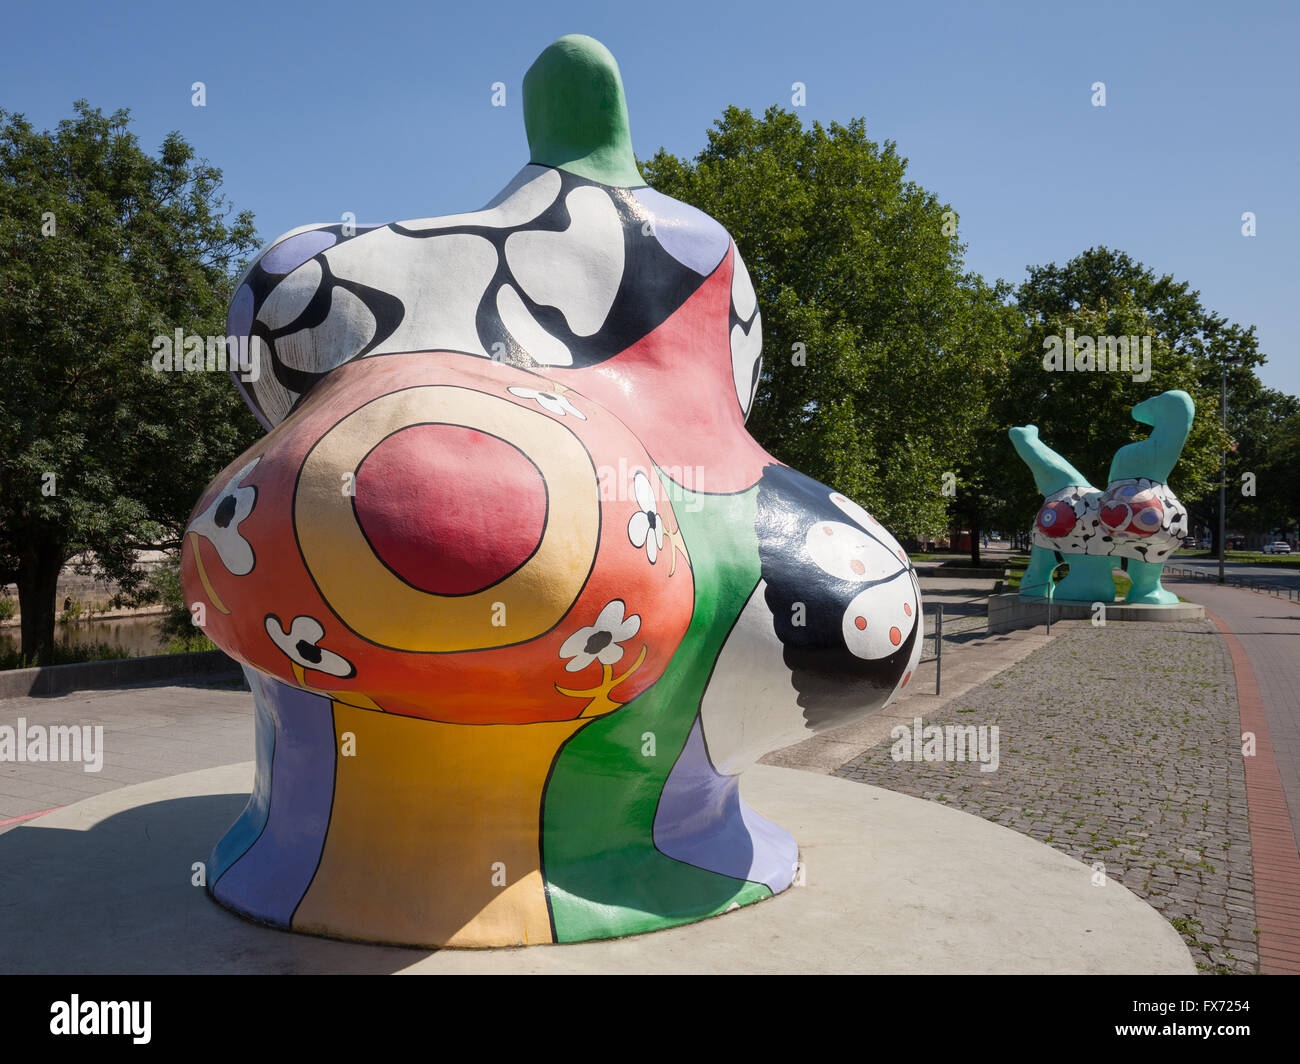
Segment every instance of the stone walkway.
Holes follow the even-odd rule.
[[[1272,974],[1300,974],[1300,806],[1300,639],[1300,607],[1282,598],[1226,587],[1186,584],[1182,588],[1206,605],[1208,614],[1220,630],[1234,665],[1243,738],[1249,735],[1255,744],[1253,755],[1244,758],[1250,825],[1261,972]]]
[[[921,578],[922,596],[926,617],[926,639],[922,654],[927,657],[934,655],[934,609],[940,605],[944,613],[943,629],[945,641],[983,634],[987,632],[987,600],[997,582],[995,578],[984,579],[972,578],[949,578],[923,574]]]
[[[1203,605],[1227,625],[1228,630],[1240,640],[1249,657],[1258,684],[1297,843],[1300,848],[1300,608],[1285,599],[1231,587],[1223,587],[1200,582],[1170,581],[1178,593]]]
[[[998,726],[998,768],[985,773],[977,762],[895,761],[888,739],[841,767],[837,775],[941,802],[1027,834],[1057,848],[1142,896],[1182,933],[1202,972],[1253,973],[1259,967],[1249,827],[1232,663],[1222,639],[1209,621],[1156,625],[1114,622],[1099,628],[1083,622],[1062,623],[1057,637],[1012,668],[940,708],[924,725]]]
[[[102,765],[98,771],[87,771],[85,761],[0,761],[0,834],[36,814],[125,786],[181,773],[250,760],[254,751],[251,694],[232,683],[222,686],[158,686],[109,691],[86,691],[59,697],[0,699],[0,725],[48,728],[55,726],[103,727]]]

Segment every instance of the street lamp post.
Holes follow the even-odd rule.
[[[1226,441],[1221,454],[1221,479],[1219,504],[1218,567],[1218,584],[1224,584],[1226,505]],[[1227,425],[1226,394],[1226,362],[1221,367],[1221,404],[1222,422],[1226,440]]]

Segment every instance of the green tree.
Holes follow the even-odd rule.
[[[1285,515],[1280,526],[1293,531],[1300,530],[1300,412],[1292,415],[1279,427],[1273,452],[1273,468],[1269,474],[1269,491],[1276,493],[1281,502],[1279,507]]]
[[[1114,452],[1126,444],[1146,437],[1151,429],[1132,420],[1131,408],[1146,398],[1174,388],[1189,392],[1197,406],[1196,417],[1170,484],[1185,503],[1217,490],[1223,437],[1220,427],[1218,394],[1203,387],[1196,358],[1171,347],[1144,309],[1129,301],[1110,306],[1103,298],[1097,308],[1083,307],[1039,316],[1028,325],[1025,348],[1014,364],[1003,395],[995,407],[995,417],[1006,427],[1031,423],[1039,426],[1042,439],[1079,469],[1096,487],[1104,487]],[[1061,372],[1044,369],[1045,342],[1054,337],[1064,338],[1071,329],[1074,337],[1151,336],[1150,380],[1135,381],[1133,372]],[[1027,525],[1041,502],[1028,469],[1013,453],[1008,439],[1002,458],[1016,474],[1006,486]]]
[[[992,287],[977,282],[968,306],[972,318],[962,323],[971,336],[979,339],[982,357],[971,360],[971,371],[966,383],[970,408],[980,415],[971,428],[969,450],[955,459],[949,514],[956,528],[970,531],[971,563],[980,565],[980,532],[995,528],[1018,528],[1023,516],[1012,509],[1010,446],[1006,426],[999,420],[1013,368],[1025,345],[1026,326],[1022,313],[1008,301],[1010,286],[1002,280]]]
[[[177,132],[166,137],[156,158],[140,148],[124,110],[107,117],[81,100],[56,131],[37,132],[21,115],[0,112],[0,412],[0,583],[17,582],[20,597],[22,652],[42,664],[51,662],[56,582],[64,562],[83,551],[93,551],[102,570],[130,592],[142,584],[135,551],[176,545],[193,503],[208,481],[259,434],[225,373],[153,373],[152,340],[155,336],[225,334],[224,313],[234,276],[257,244],[251,213],[230,217],[218,170],[199,159]]]
[[[944,475],[974,457],[987,387],[1000,378],[999,362],[1013,347],[1014,324],[1000,305],[1005,293],[964,272],[955,211],[906,177],[906,163],[893,144],[869,141],[863,120],[804,128],[797,116],[773,106],[761,118],[733,106],[715,123],[703,152],[689,162],[661,150],[641,168],[651,186],[710,214],[732,233],[754,282],[763,319],[764,371],[748,428],[774,456],[858,499],[899,534],[934,534],[947,528],[949,497],[943,494]]]
[[[1227,505],[1227,527],[1235,530],[1270,534],[1289,529],[1300,520],[1300,499],[1296,496],[1300,482],[1300,399],[1265,387],[1257,382],[1258,386],[1252,396],[1243,396],[1244,388],[1238,386],[1236,406],[1229,409],[1229,423],[1235,427],[1233,446],[1228,456]]]

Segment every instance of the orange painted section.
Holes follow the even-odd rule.
[[[236,470],[261,457],[241,483],[257,490],[256,504],[237,529],[252,547],[257,562],[246,576],[228,572],[211,541],[187,535],[182,556],[182,579],[231,611],[208,610],[207,634],[233,657],[287,683],[358,705],[450,723],[482,724],[574,720],[593,713],[592,700],[561,692],[601,686],[599,664],[571,673],[559,648],[615,599],[639,603],[640,628],[624,647],[623,664],[645,658],[609,695],[606,712],[632,699],[660,677],[689,625],[695,594],[688,547],[676,536],[673,554],[649,565],[644,551],[629,541],[628,522],[640,511],[630,486],[633,470],[647,471],[666,530],[674,534],[679,525],[649,455],[628,428],[600,404],[537,373],[457,354],[424,352],[364,358],[334,370],[305,400],[297,412],[232,463],[201,498],[195,512],[207,509]],[[505,580],[473,596],[443,596],[415,589],[382,564],[360,532],[344,479],[390,431],[414,420],[481,424],[525,452],[546,480],[549,526],[534,556]],[[355,667],[355,676],[341,677],[295,663],[267,632],[265,620],[285,632],[295,617],[311,617],[325,629],[316,645]],[[491,551],[494,529],[513,521],[512,486],[483,471],[500,502],[491,523],[465,532]],[[512,387],[561,391],[584,418],[555,415],[507,390]],[[438,485],[422,481],[416,467],[404,489],[436,497]],[[347,446],[330,451],[331,433]],[[388,418],[371,416],[390,407]]]

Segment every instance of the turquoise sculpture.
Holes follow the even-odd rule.
[[[1148,438],[1119,448],[1112,460],[1105,492],[1093,487],[1072,464],[1041,441],[1035,425],[1011,428],[1010,436],[1016,451],[1029,467],[1044,499],[1033,526],[1030,564],[1021,582],[1020,595],[1027,598],[1046,598],[1053,569],[1068,561],[1069,573],[1055,587],[1053,598],[1086,602],[1114,602],[1113,569],[1122,568],[1133,581],[1125,603],[1164,606],[1179,599],[1160,585],[1164,563],[1180,544],[1188,529],[1188,511],[1166,483],[1190,432],[1196,405],[1186,392],[1172,389],[1133,406],[1133,420],[1153,428]]]

